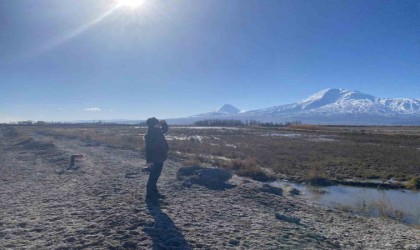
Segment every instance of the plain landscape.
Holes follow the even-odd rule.
[[[1,191],[0,248],[9,249],[204,249],[358,249],[362,248],[385,249],[420,249],[420,235],[418,226],[404,224],[397,211],[385,211],[377,217],[363,216],[348,207],[326,207],[307,200],[299,191],[288,185],[278,188],[270,184],[277,179],[310,183],[317,186],[335,184],[360,185],[393,188],[418,188],[420,131],[419,127],[355,127],[300,125],[276,128],[252,127],[221,127],[173,126],[167,136],[171,152],[158,185],[168,198],[158,205],[147,204],[144,200],[145,186],[148,174],[141,171],[144,164],[143,139],[146,128],[139,126],[60,125],[52,126],[18,126],[4,125],[0,127],[1,145]],[[194,176],[195,171],[220,169],[229,175],[220,182],[200,182],[204,172]],[[75,166],[69,167],[71,155],[84,155],[75,161]]]
[[[248,0],[244,1],[206,0],[0,0],[0,250],[31,249],[37,250],[220,249],[273,249],[397,249],[420,250],[420,0],[414,0]]]

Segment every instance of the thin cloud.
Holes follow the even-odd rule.
[[[103,111],[99,108],[96,107],[92,108],[87,108],[83,109],[86,111],[95,112],[99,112]]]

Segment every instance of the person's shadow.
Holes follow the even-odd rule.
[[[149,213],[153,216],[155,221],[154,226],[143,229],[143,231],[151,237],[153,241],[153,249],[191,249],[190,245],[189,245],[181,231],[176,227],[172,219],[166,214],[162,211],[159,202],[146,202]]]

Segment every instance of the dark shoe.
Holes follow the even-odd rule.
[[[158,199],[164,199],[167,197],[164,195],[160,194],[157,188],[148,188],[147,195],[148,196],[152,197],[156,197]]]
[[[144,172],[150,172],[151,168],[152,167],[143,167],[142,170]]]
[[[157,191],[155,191],[150,193],[146,196],[155,197],[157,199],[165,199],[166,197],[165,195],[161,194]]]

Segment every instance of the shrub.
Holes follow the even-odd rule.
[[[255,159],[239,160],[235,159],[235,160],[228,161],[223,163],[221,167],[234,171],[236,173],[241,176],[248,177],[249,177],[255,180],[262,181],[267,181],[274,180],[275,178],[271,176],[267,175],[267,174],[261,167],[257,162],[257,160]]]
[[[183,163],[184,166],[188,166],[188,167],[192,166],[197,167],[201,167],[203,162],[197,158],[189,158],[191,159],[184,160]]]
[[[408,182],[406,186],[409,189],[420,189],[420,179],[416,178],[411,178]]]

